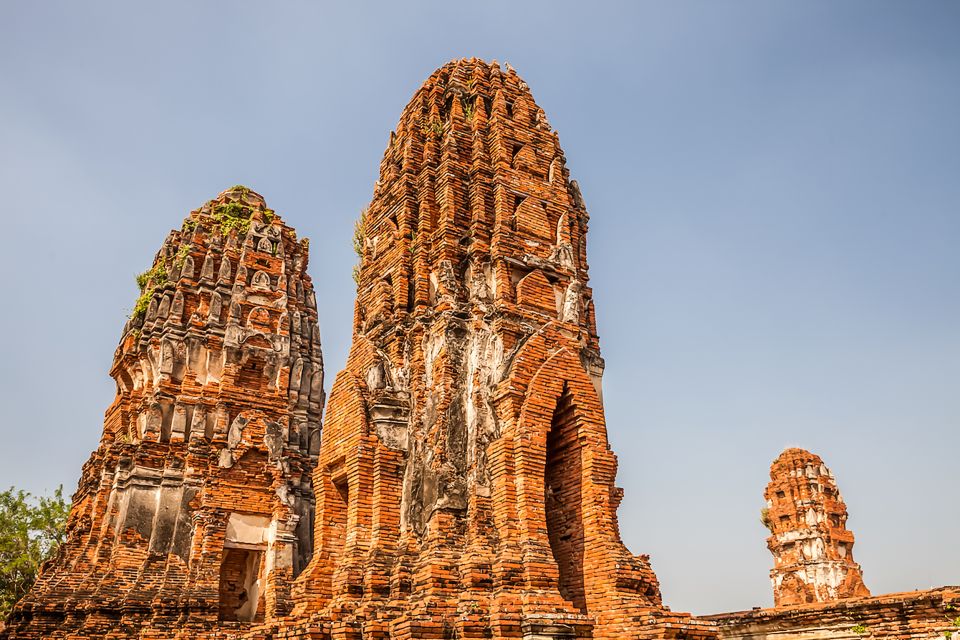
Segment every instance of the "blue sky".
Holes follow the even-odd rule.
[[[147,267],[164,237],[192,209],[236,182],[254,187],[311,245],[329,381],[345,360],[353,311],[351,224],[370,198],[381,155],[405,103],[430,72],[452,58],[474,56],[510,62],[526,80],[555,128],[592,215],[588,249],[606,372],[604,381],[609,437],[620,460],[619,484],[627,491],[619,516],[624,539],[635,553],[650,553],[667,603],[674,609],[708,613],[773,604],[767,574],[772,563],[758,517],[769,464],[785,446],[803,446],[823,456],[846,498],[866,583],[876,594],[959,582],[960,374],[960,5],[954,2],[486,2],[482,3],[34,2],[0,2],[0,186],[3,235],[0,330],[0,485],[45,492],[62,483],[72,492],[115,389],[106,372],[136,293],[133,276]]]

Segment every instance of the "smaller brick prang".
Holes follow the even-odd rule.
[[[766,506],[761,513],[763,522],[771,532],[766,544],[774,556],[774,566],[770,574],[774,593],[775,607],[871,596],[862,579],[862,568],[854,561],[852,553],[854,535],[846,528],[847,510],[833,475],[818,456],[800,448],[791,448],[784,451],[771,466],[771,480],[765,491]]]

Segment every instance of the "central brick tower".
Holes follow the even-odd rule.
[[[352,345],[346,366],[333,383],[314,482],[317,505],[314,556],[294,587],[295,615],[336,638],[592,638],[663,637],[669,617],[675,630],[685,624],[663,610],[657,581],[646,556],[633,556],[621,543],[616,513],[623,492],[614,485],[617,461],[608,444],[601,394],[602,364],[585,252],[588,215],[576,183],[570,180],[557,134],[517,73],[477,60],[461,60],[442,67],[428,79],[405,108],[383,158],[372,201],[356,225],[355,245],[360,259]]]

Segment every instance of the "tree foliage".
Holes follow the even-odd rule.
[[[49,497],[44,496],[36,497],[24,491],[11,488],[0,493],[0,622],[5,618],[14,604],[30,589],[37,577],[42,563],[53,556],[64,539],[70,503],[63,498],[62,485]]]

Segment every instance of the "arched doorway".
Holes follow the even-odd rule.
[[[584,534],[582,504],[582,455],[577,416],[577,409],[572,395],[565,384],[554,410],[549,431],[547,435],[544,480],[544,501],[548,536],[551,549],[559,570],[559,590],[563,598],[582,611],[586,612],[583,566],[584,552]]]

